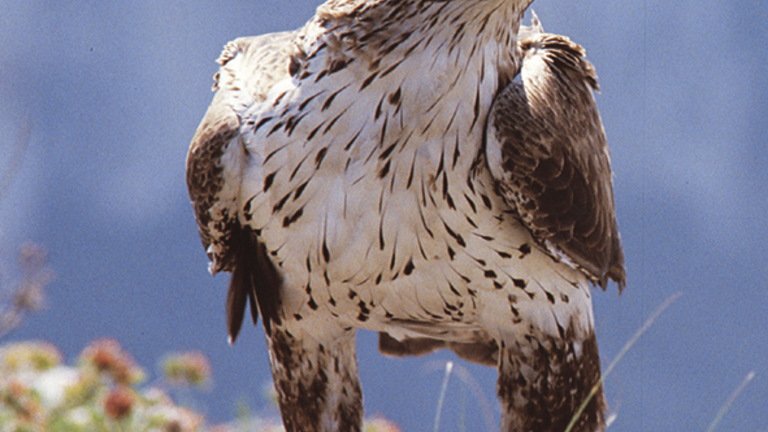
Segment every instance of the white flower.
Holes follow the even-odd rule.
[[[77,426],[85,427],[90,424],[93,419],[93,416],[90,410],[84,407],[77,407],[67,412],[67,419],[72,423]]]
[[[65,392],[67,388],[72,386],[78,382],[80,374],[78,370],[70,367],[62,366],[58,366],[44,372],[30,376],[29,385],[39,394],[44,405],[50,407],[55,407],[60,405],[64,400]]]

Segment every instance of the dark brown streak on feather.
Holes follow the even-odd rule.
[[[266,136],[268,137],[270,136],[281,128],[282,128],[285,123],[284,121],[280,121],[273,126],[267,134]]]
[[[301,61],[296,55],[292,55],[291,57],[290,55],[289,68],[289,75],[292,77],[296,77],[301,69]]]
[[[323,127],[325,123],[323,122],[322,122],[316,126],[308,135],[306,139],[306,141],[311,141],[318,131]]]
[[[273,183],[276,173],[277,172],[273,172],[268,175],[264,178],[263,188],[263,192],[267,192]]]
[[[301,121],[308,113],[305,113],[297,117],[295,116],[291,117],[286,121],[285,128],[288,137],[290,137],[296,127]]]
[[[422,207],[426,207],[427,205],[427,186],[423,180],[422,182],[420,182],[421,187]]]
[[[434,238],[434,235],[432,231],[428,226],[421,207],[419,205],[419,212],[421,221],[423,226],[425,230],[431,238]]]
[[[421,132],[423,134],[427,132],[432,126],[433,123],[437,117],[437,114],[436,114],[434,115],[433,115],[429,122],[425,125]]]
[[[398,143],[397,141],[396,141],[388,147],[382,152],[381,153],[378,158],[381,160],[387,159],[396,147]]]
[[[459,245],[463,247],[466,247],[466,243],[461,235],[456,233],[444,220],[443,224],[446,231],[450,236],[454,238]]]
[[[473,120],[470,129],[473,129],[479,119],[480,109],[480,91],[479,82],[477,87],[476,94],[473,111]]]
[[[379,142],[379,147],[383,147],[384,145],[388,123],[388,119],[389,118],[385,117],[382,125],[380,137]]]
[[[411,36],[412,32],[403,32],[398,39],[391,43],[383,50],[379,54],[383,57],[389,54],[393,51],[404,42]]]
[[[286,96],[287,92],[288,91],[285,91],[279,95],[278,96],[273,103],[273,107],[277,107],[280,103],[282,99]]]
[[[460,143],[458,133],[456,136],[454,149],[452,165],[452,169],[455,169],[457,163],[460,155]]]
[[[477,209],[475,204],[474,202],[468,195],[464,194],[464,196],[466,200],[473,212],[474,213],[476,214],[477,213]]]
[[[373,73],[364,80],[359,89],[359,91],[361,91],[371,84],[378,74],[380,72],[376,72],[374,73]]]
[[[247,200],[246,204],[243,206],[243,210],[242,215],[246,222],[251,221],[253,215],[251,214],[251,210],[252,202],[256,197],[256,195],[253,196]]]
[[[402,152],[407,146],[410,140],[415,132],[414,130],[411,130],[405,138],[401,140],[401,143],[398,152]]]
[[[443,133],[443,137],[445,137],[451,130],[451,126],[452,126],[461,105],[462,104],[456,104],[456,106],[450,119],[445,128],[445,130]],[[454,165],[455,167],[455,163],[454,161]],[[458,140],[458,135],[457,138]]]
[[[391,161],[388,160],[383,167],[379,170],[378,174],[378,178],[384,178],[389,173]]]
[[[459,43],[463,37],[464,33],[465,23],[461,22],[455,30],[450,42],[450,47],[448,53],[449,57],[451,55],[455,47],[459,46]],[[459,16],[455,17],[459,19]],[[457,62],[459,57],[457,56]]]
[[[273,207],[272,213],[274,214],[280,211],[291,196],[291,193],[288,193],[279,200]]]
[[[314,81],[316,83],[318,82],[328,74],[328,70],[326,69],[324,70],[322,70],[316,77]]]
[[[344,109],[344,110],[331,120],[325,128],[324,127],[323,134],[327,134],[338,120],[340,118],[347,113],[347,109]]]
[[[260,119],[258,123],[255,126],[253,131],[254,133],[265,124],[274,118],[272,117],[265,117],[261,119]]]
[[[326,234],[324,230],[323,242],[322,245],[322,254],[323,258],[326,263],[330,262],[330,253],[329,249],[327,245]]]
[[[324,111],[328,109],[331,105],[336,96],[347,88],[349,86],[344,86],[330,95],[326,99],[323,104],[320,111]]]
[[[439,98],[435,98],[435,99],[432,103],[425,111],[425,113],[428,113],[432,111],[440,102],[443,102],[443,99],[438,97]],[[428,130],[428,127],[423,129],[424,131]]]
[[[415,49],[419,47],[419,44],[413,44],[412,46],[407,49],[404,53],[404,59],[409,57]],[[385,76],[385,74],[388,74],[398,66],[402,63],[403,59],[384,71],[384,72],[382,76]],[[425,46],[427,45],[429,44],[425,44]]]
[[[395,169],[390,177],[390,193],[393,193],[395,188],[395,185],[397,177],[397,170]]]
[[[473,228],[477,229],[478,227],[477,225],[469,216],[465,215],[465,217],[467,221]]]
[[[319,44],[313,52],[307,56],[306,60],[310,60],[314,59],[317,55],[325,49],[327,48],[327,43],[325,42],[320,42]]]
[[[380,100],[375,110],[374,117],[374,121],[378,120],[382,113],[382,107],[384,100],[386,97],[386,95],[383,95]]]
[[[452,261],[455,259],[456,253],[452,247],[447,243],[446,244],[446,248],[449,255],[450,260]]]
[[[312,76],[313,74],[314,73],[307,70],[304,70],[301,74],[298,79],[300,80],[304,80]]]
[[[493,241],[494,239],[494,237],[477,233],[472,233],[476,236],[486,241]],[[471,219],[468,219],[468,222],[473,225],[474,225],[474,222],[471,221]]]
[[[472,180],[472,176],[467,176],[467,186],[470,191],[474,194],[476,194],[474,183]]]
[[[448,200],[450,196],[449,194],[448,181],[448,177],[447,175],[443,175],[442,190],[443,200]],[[452,199],[451,202],[451,207],[453,207],[452,203]]]
[[[384,208],[384,198],[386,193],[384,188],[382,188],[379,199],[378,206],[378,213],[382,215],[382,219],[383,218]]]
[[[411,257],[405,266],[403,270],[403,274],[407,276],[411,274],[415,268],[415,266],[413,262],[413,258]]]
[[[295,177],[306,160],[310,154],[306,154],[299,162],[292,172],[289,178],[289,181],[293,181]]]
[[[414,153],[414,155],[407,180],[406,189],[410,189],[414,176],[416,155]]]
[[[307,181],[303,183],[296,188],[294,192],[294,196],[293,200],[296,201],[303,193],[305,189],[309,182],[309,180],[307,180]]]
[[[437,168],[435,173],[434,176],[435,179],[439,178],[444,172],[444,162],[445,156],[444,147],[441,151],[440,161]]]
[[[354,61],[354,58],[347,58],[343,59],[337,59],[333,61],[328,69],[328,74],[329,76],[344,69],[351,63]]]
[[[291,215],[287,216],[283,219],[283,227],[286,228],[288,227],[299,219],[303,214],[303,207],[301,207]]]
[[[492,13],[487,13],[481,22],[479,30],[478,29],[477,34],[484,34],[484,31],[488,23]]]
[[[268,154],[265,158],[263,162],[265,164],[275,155],[280,151],[286,148],[286,146],[284,145],[274,150]]]
[[[352,146],[358,138],[363,130],[365,128],[361,128],[350,140],[345,146],[344,149],[345,151],[349,151]]]
[[[299,104],[298,109],[300,111],[304,111],[304,110],[308,104],[318,96],[324,93],[325,91],[326,90],[322,90],[317,93],[309,97]]]
[[[379,76],[382,78],[386,76],[395,70],[404,60],[400,60],[387,68],[388,69],[383,70]]]
[[[329,147],[325,147],[320,149],[317,153],[315,157],[315,165],[316,171],[320,166],[327,152],[328,148]]]
[[[481,198],[484,204],[488,210],[492,210],[492,204],[490,199],[487,195],[483,194],[481,194]]]
[[[384,217],[383,214],[380,220],[378,233],[379,235],[379,249],[383,251],[385,248],[385,241],[384,237],[383,228],[384,223],[383,221]]]
[[[401,92],[401,87],[398,87],[396,91],[390,94],[388,100],[391,105],[395,105],[397,107],[395,111],[399,110],[400,106]]]

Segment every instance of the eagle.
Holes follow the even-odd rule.
[[[566,37],[545,32],[535,16],[530,27],[519,24],[532,0],[328,0],[304,26],[294,31],[239,38],[226,45],[218,61],[213,100],[193,138],[187,158],[187,185],[211,273],[232,273],[225,306],[230,344],[236,340],[247,308],[255,324],[260,314],[267,339],[271,369],[286,432],[361,431],[362,392],[357,370],[355,339],[358,328],[378,332],[380,352],[395,356],[418,355],[449,348],[464,360],[497,367],[502,431],[562,431],[574,420],[574,431],[597,431],[605,429],[603,392],[590,289],[615,281],[621,291],[626,279],[621,241],[615,214],[609,150],[593,94],[598,88],[596,74],[582,47]],[[598,390],[578,418],[574,418],[594,386]]]

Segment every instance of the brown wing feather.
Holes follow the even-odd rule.
[[[592,93],[597,87],[596,76],[591,64],[585,60],[583,48],[565,37],[537,32],[521,37],[520,44],[523,56],[520,80],[516,80],[501,91],[494,103],[489,123],[488,148],[500,157],[489,157],[489,163],[503,195],[517,210],[521,218],[537,239],[551,249],[564,254],[604,288],[609,278],[618,283],[621,290],[625,283],[624,258],[615,214],[609,153],[601,120]]]
[[[239,190],[241,179],[237,167],[225,166],[224,153],[241,152],[240,132],[241,122],[233,107],[250,98],[255,103],[260,103],[273,84],[289,75],[299,53],[293,44],[287,43],[294,36],[290,33],[277,33],[251,38],[241,38],[228,44],[218,61],[221,65],[214,87],[216,94],[191,143],[187,159],[187,183],[202,242],[210,260],[212,274],[221,271],[232,272],[227,300],[227,324],[230,341],[234,342],[240,330],[245,313],[246,305],[250,305],[252,319],[256,324],[260,309],[268,334],[272,323],[281,320],[276,312],[280,301],[279,292],[282,280],[255,233],[240,224]],[[230,164],[234,158],[228,158]]]
[[[212,209],[221,198],[220,193],[224,185],[224,170],[221,159],[227,147],[239,134],[239,119],[231,109],[221,104],[212,104],[201,123],[191,143],[187,159],[186,179],[189,193],[193,206],[200,236],[204,247],[208,251],[211,244],[222,245],[222,252],[215,256],[212,252],[208,252],[209,258],[217,264],[211,269],[215,272],[222,271],[232,271],[233,259],[227,245],[229,227],[237,222],[237,214],[213,214]]]

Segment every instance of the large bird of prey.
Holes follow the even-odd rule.
[[[380,332],[380,351],[392,355],[418,355],[441,348],[451,349],[464,359],[498,367],[497,393],[502,405],[502,431],[563,431],[601,375],[590,294],[592,284],[625,283],[624,259],[614,209],[609,152],[592,92],[597,88],[596,76],[581,47],[565,37],[544,33],[539,23],[520,28],[520,21],[531,0],[329,0],[305,26],[296,31],[238,39],[228,44],[220,58],[214,99],[193,139],[187,162],[187,183],[212,272],[232,272],[227,305],[230,341],[237,337],[247,306],[255,322],[260,312],[268,341],[271,366],[285,428],[290,432],[361,430],[362,394],[356,365],[355,336],[357,328]],[[575,431],[603,430],[604,396],[600,390],[576,423]]]

